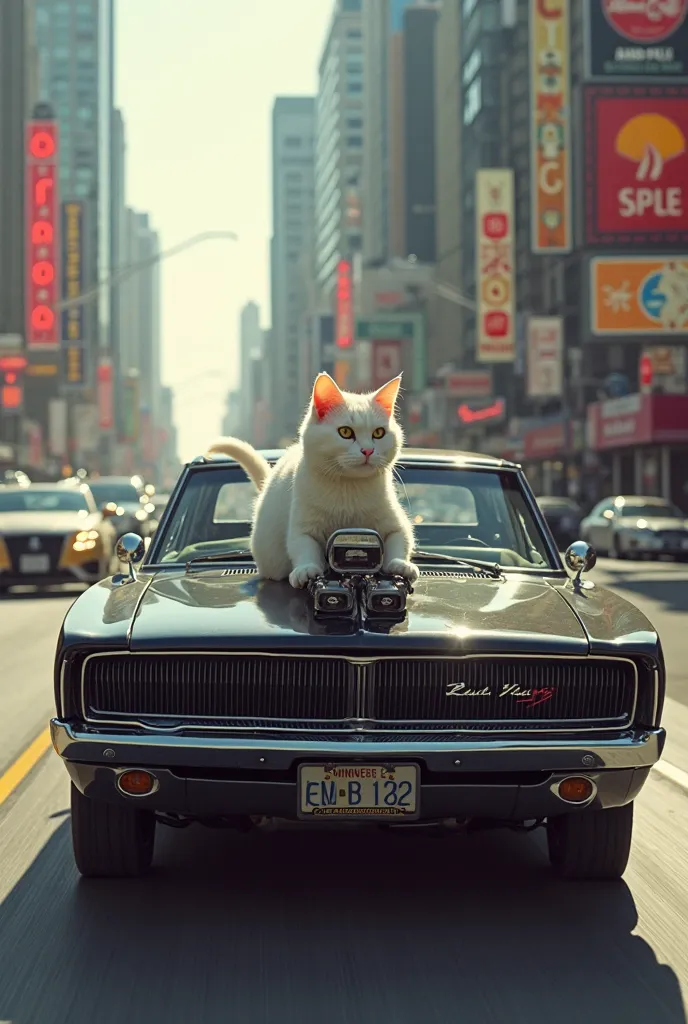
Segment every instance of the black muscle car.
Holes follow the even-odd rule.
[[[248,549],[254,488],[239,465],[224,456],[200,457],[184,468],[147,553],[139,536],[127,534],[117,546],[126,571],[95,585],[74,603],[63,622],[56,659],[53,743],[71,775],[73,844],[77,866],[84,876],[136,876],[151,866],[156,824],[183,827],[193,822],[246,829],[273,818],[339,827],[346,821],[374,823],[380,827],[470,830],[546,827],[551,865],[568,878],[615,878],[625,871],[631,844],[633,803],[663,749],[664,661],[656,631],[635,606],[581,577],[595,562],[594,550],[578,541],[565,553],[571,579],[519,466],[497,459],[458,453],[405,450],[397,470],[399,494],[415,527],[420,577],[412,587],[381,572],[377,536],[346,522],[328,546],[328,570],[305,591],[258,577]]]

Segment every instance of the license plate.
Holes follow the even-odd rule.
[[[50,568],[50,559],[48,554],[31,554],[20,556],[19,564],[20,572],[27,574],[41,574],[49,572]]]
[[[316,819],[347,819],[359,817],[393,819],[405,819],[417,817],[419,812],[419,769],[414,763],[395,766],[348,764],[331,765],[301,765],[299,773],[299,798],[298,813],[301,818]]]

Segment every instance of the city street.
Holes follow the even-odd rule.
[[[0,805],[0,1021],[15,1024],[158,1024],[236,1022],[240,1024],[508,1024],[606,1022],[673,1024],[686,1021],[688,1002],[688,793],[680,787],[681,771],[688,773],[688,565],[602,561],[589,578],[610,586],[640,606],[661,632],[669,671],[667,762],[679,769],[674,780],[654,770],[637,805],[633,857],[622,884],[565,884],[551,878],[540,831],[529,837],[501,831],[467,839],[435,839],[421,835],[281,832],[244,836],[195,828],[183,832],[159,828],[155,871],[145,882],[79,882],[71,859],[67,773],[49,748]],[[25,594],[0,600],[0,802],[5,773],[43,732],[52,711],[52,662],[60,621],[74,596]]]

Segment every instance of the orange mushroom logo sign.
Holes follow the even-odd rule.
[[[651,95],[645,87],[628,89],[629,96],[617,94],[613,88],[593,89],[593,102],[588,104],[594,134],[588,160],[588,241],[612,244],[616,241],[647,243],[666,241],[679,242],[688,237],[688,89],[675,89],[663,95]]]
[[[671,119],[659,114],[649,113],[635,116],[625,123],[618,133],[616,139],[616,152],[638,165],[635,176],[638,181],[656,181],[660,179],[666,162],[683,154],[686,148],[686,140],[680,128]]]

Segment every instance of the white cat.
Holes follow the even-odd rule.
[[[410,559],[414,546],[413,529],[396,496],[393,480],[393,467],[403,443],[403,433],[393,414],[402,377],[395,378],[373,394],[359,395],[341,391],[329,374],[320,373],[315,382],[311,401],[300,430],[299,441],[288,449],[273,469],[250,444],[230,437],[213,444],[207,454],[224,453],[239,461],[258,489],[251,540],[252,553],[261,577],[276,580],[288,578],[292,586],[299,589],[324,571],[326,541],[334,530],[358,527],[374,529],[382,536],[385,547],[383,570],[414,582],[420,573]]]

